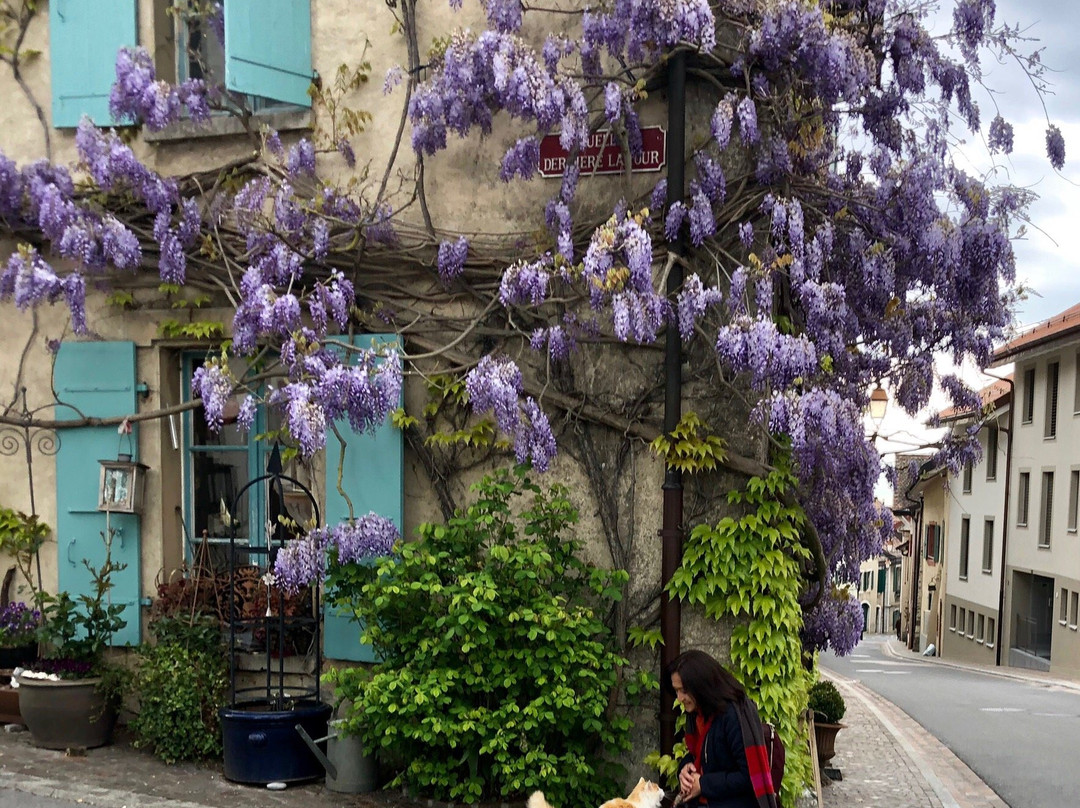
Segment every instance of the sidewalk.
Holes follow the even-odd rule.
[[[130,739],[121,732],[115,744],[74,756],[32,746],[27,733],[0,732],[0,788],[104,808],[442,808],[443,804],[407,798],[399,792],[348,795],[327,791],[321,783],[290,787],[283,791],[233,784],[222,777],[220,764],[166,766],[148,753],[131,748]],[[839,679],[835,681],[846,699],[845,729],[837,736],[833,765],[842,771],[843,781],[823,784],[824,808],[1009,808],[964,763],[907,715],[859,683]],[[1080,682],[1063,682],[1035,672],[991,669],[985,672],[1080,689]],[[878,637],[892,656],[916,658],[894,639]],[[921,660],[948,665],[956,664],[919,656]]]
[[[831,763],[843,773],[843,781],[823,784],[824,805],[828,808],[869,808],[876,805],[894,808],[1009,808],[970,768],[946,747],[901,710],[859,683],[831,677],[846,698],[847,711],[843,721],[846,727],[836,738],[836,756]],[[1055,678],[1042,672],[964,664],[921,655],[910,651],[891,634],[874,637],[881,642],[888,656],[978,671],[992,675],[1080,690],[1080,682]]]

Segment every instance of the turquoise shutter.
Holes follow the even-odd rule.
[[[264,97],[277,101],[307,107],[312,104],[308,92],[313,76],[311,56],[311,20],[309,0],[225,0],[224,13],[225,28],[226,86],[231,91]]]
[[[68,591],[72,597],[92,593],[92,579],[82,560],[87,559],[92,566],[99,569],[106,555],[102,532],[106,530],[106,514],[97,510],[100,473],[99,459],[115,459],[122,440],[115,426],[69,428],[60,430],[60,447],[56,457],[57,525],[56,529],[58,581],[60,591]],[[109,417],[129,415],[136,411],[135,343],[131,342],[63,342],[54,365],[54,383],[60,403],[56,408],[57,420],[76,420],[83,416]],[[112,542],[112,560],[128,565],[113,576],[112,603],[125,605],[123,616],[128,624],[114,636],[114,645],[132,645],[140,643],[140,518],[130,514],[110,514],[110,526],[118,531]],[[132,431],[131,452],[137,452],[137,431]],[[128,451],[127,437],[123,439],[123,451]]]
[[[403,525],[403,434],[388,422],[380,425],[374,434],[353,432],[345,419],[336,423],[347,444],[342,472],[342,485],[352,502],[355,514],[359,517],[371,511],[394,521],[400,531]],[[328,605],[324,610],[324,654],[327,658],[367,662],[375,661],[371,646],[359,643],[361,627],[345,610],[338,610]],[[325,519],[329,526],[347,519],[349,515],[348,505],[337,489],[337,475],[342,453],[337,437],[330,433],[327,440],[325,489],[326,493]],[[351,344],[364,347],[396,343],[398,338],[393,334],[355,335]]]
[[[104,126],[115,124],[109,113],[109,93],[115,78],[115,61],[120,47],[137,45],[136,0],[52,0],[49,4],[49,52],[52,88],[52,123],[54,127],[76,127],[84,114],[90,116],[97,125]]]

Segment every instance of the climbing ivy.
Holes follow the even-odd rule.
[[[810,676],[801,663],[802,650],[800,640],[802,613],[798,600],[804,580],[801,572],[811,553],[800,541],[805,515],[800,506],[790,503],[784,493],[795,484],[787,464],[780,462],[769,476],[750,478],[744,489],[730,491],[727,498],[735,513],[714,524],[697,525],[685,542],[682,562],[669,583],[669,593],[685,603],[699,606],[713,619],[735,618],[730,651],[731,668],[759,707],[762,718],[775,724],[788,753],[781,802],[789,807],[812,776],[811,761],[800,734],[799,719],[806,707]]]

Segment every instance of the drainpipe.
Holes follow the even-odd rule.
[[[674,707],[675,695],[665,671],[680,652],[681,617],[680,602],[667,594],[667,587],[682,558],[683,489],[681,472],[669,465],[665,471],[663,487],[661,543],[662,541],[660,621],[661,636],[660,739],[660,753],[670,755],[674,746],[676,717]],[[667,197],[666,208],[683,201],[685,193],[685,98],[686,52],[680,49],[671,58],[668,71]],[[676,428],[681,417],[682,350],[680,334],[677,328],[670,323],[666,329],[664,363],[665,381],[664,431],[669,434]],[[666,295],[672,300],[683,283],[682,257],[686,254],[685,224],[670,247],[677,258],[667,278]]]
[[[1004,491],[1003,517],[999,577],[998,616],[995,643],[995,666],[1002,666],[1002,647],[1004,611],[1007,551],[1009,525],[1010,505],[1011,465],[1013,451],[1014,410],[1016,405],[1014,380],[1010,378],[998,377],[983,371],[986,376],[1008,383],[1010,390],[1006,432],[1007,438]]]
[[[914,650],[915,630],[918,618],[920,576],[921,566],[921,551],[920,546],[921,542],[923,519],[923,499],[921,495],[918,502],[918,509],[916,517],[916,527],[912,542],[912,557],[913,561],[912,586],[910,601],[911,612],[910,616],[907,646],[909,650]]]

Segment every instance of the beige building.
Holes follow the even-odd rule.
[[[1078,612],[1080,597],[1080,539],[1077,534],[1080,481],[1080,305],[1076,305],[1007,343],[994,354],[997,366],[1013,363],[1016,383],[1009,493],[1004,512],[1006,551],[1004,610],[1002,619],[1004,664],[1041,669],[1072,677],[1080,675],[1080,640]]]
[[[945,538],[945,591],[941,599],[945,615],[945,630],[940,633],[938,654],[945,658],[991,665],[998,662],[997,641],[1006,493],[1010,437],[1011,377],[986,386],[979,393],[984,406],[980,413],[950,409],[941,413],[941,421],[959,435],[965,433],[977,417],[987,416],[978,436],[983,456],[979,462],[966,464],[959,475],[950,476],[948,483],[948,527]]]

